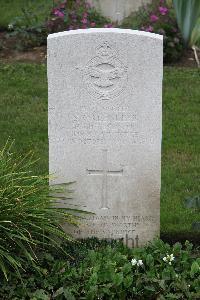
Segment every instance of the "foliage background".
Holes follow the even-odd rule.
[[[126,300],[131,299],[138,300],[155,299],[159,300],[186,299],[195,300],[199,299],[200,293],[200,258],[197,258],[197,254],[190,243],[186,242],[183,246],[179,243],[177,243],[171,247],[160,240],[155,240],[144,248],[138,249],[129,249],[123,246],[120,242],[114,241],[110,243],[107,241],[100,241],[96,239],[88,239],[78,244],[72,244],[66,247],[66,251],[71,254],[72,258],[67,260],[54,252],[47,254],[43,252],[39,253],[40,263],[39,273],[34,271],[28,264],[27,269],[28,273],[22,273],[23,280],[22,284],[14,274],[10,274],[11,282],[0,281],[0,296],[2,300],[23,300],[27,299],[36,300],[47,300],[51,299],[64,300],[77,300],[81,299],[92,300],[100,299],[109,300]],[[140,261],[139,265],[135,264],[133,260]],[[170,260],[166,260],[166,255],[170,255]]]
[[[53,0],[4,0],[0,0],[0,9],[1,7],[0,14],[0,28],[2,29],[6,29],[8,28],[8,24],[10,24],[15,17],[21,15],[21,11],[24,7],[33,5],[39,7],[43,7],[41,16],[41,20],[45,19],[53,4]]]

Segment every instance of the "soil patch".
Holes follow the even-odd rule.
[[[1,61],[9,63],[16,62],[38,63],[45,63],[46,61],[46,46],[42,46],[40,47],[35,47],[35,48],[24,51],[20,51],[12,49],[7,49],[3,51],[0,51],[0,57]]]
[[[0,57],[1,61],[6,62],[18,62],[39,63],[45,63],[46,61],[46,57],[47,47],[45,46],[36,47],[28,49],[23,51],[19,49],[17,49],[17,44],[16,37],[8,37],[8,36],[7,32],[0,32]],[[194,52],[190,49],[186,49],[188,50],[185,50],[183,55],[181,59],[178,61],[174,63],[170,64],[167,65],[169,66],[182,67],[196,68],[197,66],[194,56]]]
[[[162,233],[161,231],[160,237],[163,241],[168,243],[171,245],[172,245],[178,242],[184,244],[186,240],[193,244],[196,247],[200,247],[200,232],[198,231],[193,231],[191,232],[186,232],[188,233],[182,232],[178,232],[166,233]]]
[[[180,60],[174,63],[170,64],[168,64],[169,66],[182,67],[196,68],[197,66],[197,64],[195,60],[194,53],[192,49],[186,49],[183,54],[183,55]]]
[[[46,45],[38,47],[35,47],[23,50],[19,48],[19,46],[17,42],[16,37],[9,37],[7,36],[7,32],[0,32],[0,60],[4,62],[10,63],[15,62],[39,63],[45,63],[46,61],[46,57],[47,49]]]

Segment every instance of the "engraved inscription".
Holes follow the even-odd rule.
[[[139,133],[137,116],[137,112],[121,111],[109,111],[109,110],[98,112],[89,112],[84,109],[84,110],[77,112],[72,113],[67,117],[70,121],[70,128],[68,128],[68,135],[70,138],[69,142],[75,144],[81,143],[82,144],[96,144],[103,145],[112,143],[116,143],[126,144],[127,142],[133,144],[137,143],[139,137]]]
[[[121,144],[138,145],[147,144],[151,145],[155,144],[158,140],[154,136],[150,135],[146,135],[145,132],[141,131],[139,119],[141,119],[137,112],[123,111],[112,111],[108,110],[100,111],[89,111],[85,108],[78,111],[73,111],[66,115],[62,116],[54,121],[54,124],[58,127],[60,132],[62,131],[62,137],[59,139],[65,140],[71,144],[78,144],[99,145],[103,146],[113,144]],[[59,124],[61,118],[67,119],[68,122],[66,127]],[[50,138],[53,139],[53,133]],[[65,123],[63,121],[61,124]]]
[[[115,176],[121,176],[123,172],[123,169],[119,170],[113,170],[115,171],[108,170],[108,162],[107,153],[107,149],[103,149],[103,169],[101,170],[95,170],[87,169],[88,175],[99,175],[103,176],[102,188],[101,193],[101,205],[100,209],[109,209],[107,201],[107,195],[108,191],[107,184],[107,179],[108,175]]]
[[[114,215],[93,215],[91,216],[86,216],[82,221],[82,227],[76,229],[75,228],[73,232],[77,237],[84,233],[88,234],[89,236],[94,235],[98,235],[102,238],[126,238],[127,236],[132,237],[140,232],[140,228],[145,226],[149,228],[149,226],[156,226],[156,217],[149,215],[128,215],[124,216]]]
[[[108,100],[119,95],[123,90],[127,82],[127,67],[125,67],[121,61],[117,56],[116,52],[114,50],[108,42],[104,42],[97,47],[97,55],[90,60],[85,67],[81,68],[82,70],[83,78],[87,88],[88,92],[94,97],[101,100]]]

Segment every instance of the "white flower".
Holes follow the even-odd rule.
[[[133,266],[137,264],[137,260],[136,259],[132,259],[131,262],[131,263]]]
[[[180,277],[177,275],[179,274],[174,275],[176,276],[176,278]]]
[[[8,29],[10,29],[10,30],[14,28],[12,27],[14,27],[12,23],[10,24],[8,24]]]
[[[165,261],[167,261],[167,257],[163,257],[163,261],[167,262]]]
[[[137,265],[138,266],[142,266],[143,265],[143,261],[142,260],[138,260]]]
[[[175,258],[172,253],[170,256],[170,261],[173,261]]]
[[[136,259],[132,259],[131,262],[132,265],[135,266],[133,265],[142,266],[143,265],[143,261],[142,260],[138,260],[138,262]]]
[[[167,253],[167,256],[163,258],[163,261],[168,262],[170,266],[172,263],[170,262],[174,261],[175,258],[173,254],[168,255]]]

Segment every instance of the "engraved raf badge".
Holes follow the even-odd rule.
[[[116,52],[112,48],[108,42],[101,43],[96,49],[97,55],[90,60],[88,62],[85,67],[81,68],[84,82],[85,82],[88,92],[94,97],[101,100],[108,100],[113,98],[119,96],[125,87],[127,83],[127,69],[120,60],[117,56]]]

